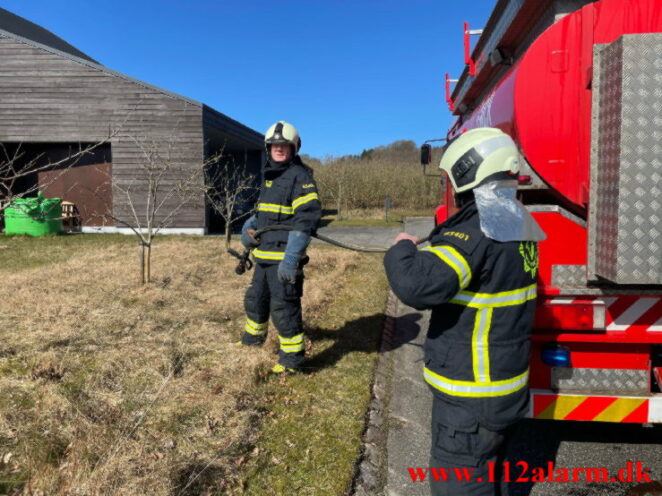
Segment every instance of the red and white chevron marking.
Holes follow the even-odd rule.
[[[611,296],[597,298],[597,300],[602,300],[606,308],[606,328],[607,332],[624,332],[636,327],[638,331],[653,332],[662,332],[662,297],[638,296]]]
[[[632,423],[662,423],[662,394],[655,394],[647,396],[560,394],[551,390],[533,389],[529,392],[531,397],[528,414],[528,418],[583,421],[594,421]]]

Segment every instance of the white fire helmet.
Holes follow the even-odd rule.
[[[268,152],[272,144],[290,144],[293,148],[293,154],[297,154],[301,147],[301,139],[297,130],[294,126],[284,121],[278,121],[269,128],[265,134],[265,145]]]
[[[476,128],[465,132],[450,140],[445,147],[439,167],[447,173],[456,193],[461,193],[475,188],[489,178],[502,178],[502,176],[516,178],[519,171],[518,149],[510,136],[496,128]]]

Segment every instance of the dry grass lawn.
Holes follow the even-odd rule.
[[[143,288],[137,284],[138,247],[130,240],[111,237],[108,242],[83,242],[74,256],[76,241],[66,240],[66,250],[57,238],[29,241],[9,238],[0,242],[0,256],[33,262],[0,264],[0,494],[81,495],[331,494],[312,479],[293,492],[261,488],[259,470],[270,449],[286,444],[268,429],[278,420],[278,408],[287,408],[298,380],[309,404],[309,422],[324,422],[329,402],[337,401],[341,430],[344,417],[355,431],[346,454],[332,470],[341,470],[342,487],[346,487],[358,454],[362,415],[368,399],[380,319],[373,319],[358,349],[350,339],[345,349],[336,345],[348,320],[358,322],[380,312],[386,295],[380,257],[360,256],[341,250],[311,248],[303,310],[313,342],[307,374],[290,378],[270,379],[266,373],[275,361],[273,331],[265,348],[248,350],[235,344],[243,326],[243,293],[251,277],[234,275],[235,260],[221,253],[220,239],[158,238],[153,251],[153,282]],[[344,379],[360,381],[352,386],[354,398],[315,398],[315,376],[342,391]],[[306,455],[330,464],[335,455],[312,443]],[[281,428],[297,431],[303,418],[284,419]],[[287,469],[274,478],[275,484],[291,488]],[[362,285],[363,296],[351,305],[352,284]],[[51,249],[54,259],[30,252]],[[283,451],[275,461],[288,460]]]
[[[406,217],[433,217],[435,208],[421,208],[417,209],[397,208],[390,209],[386,218],[384,208],[374,209],[359,209],[345,210],[342,214],[342,219],[337,219],[336,210],[325,210],[323,220],[326,225],[341,226],[397,226],[403,224]]]

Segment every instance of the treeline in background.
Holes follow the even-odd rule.
[[[365,150],[360,155],[349,155],[338,157],[327,157],[321,160],[307,156],[301,158],[314,169],[314,175],[324,208],[336,210],[337,217],[353,216],[358,211],[384,209],[386,199],[391,198],[392,208],[416,211],[431,211],[440,201],[442,189],[440,182],[441,177],[432,177],[423,174],[423,169],[420,163],[420,150],[413,141],[401,140],[387,145]],[[433,150],[433,162],[426,172],[437,175],[440,153],[440,147]]]

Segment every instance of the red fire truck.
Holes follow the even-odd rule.
[[[448,138],[473,127],[496,126],[512,136],[520,149],[523,170],[519,177],[519,196],[548,236],[540,245],[539,292],[530,368],[531,418],[641,423],[662,422],[662,0],[499,0],[484,29],[474,31],[465,23],[465,70],[456,82],[446,76],[446,101],[457,119],[448,133]],[[452,192],[446,187],[445,201],[436,211],[436,222],[441,222],[455,211]],[[474,49],[470,50],[471,36],[479,34]],[[450,82],[456,83],[451,95]]]

